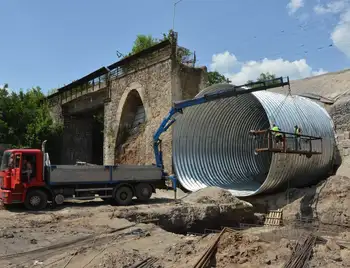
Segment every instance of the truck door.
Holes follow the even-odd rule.
[[[11,188],[14,189],[15,187],[15,185],[21,184],[21,174],[22,158],[22,154],[20,153],[15,153],[15,160],[14,167],[11,172]]]

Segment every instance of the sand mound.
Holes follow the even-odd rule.
[[[185,202],[189,203],[210,204],[227,204],[234,205],[237,207],[253,207],[250,203],[243,201],[232,195],[229,191],[216,187],[208,187],[201,190],[192,193],[182,199]]]

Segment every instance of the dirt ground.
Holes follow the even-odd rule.
[[[228,195],[225,191],[210,187],[199,192],[186,195],[180,192],[178,201],[174,202],[172,192],[159,191],[148,204],[136,204],[126,207],[116,207],[101,201],[91,201],[68,203],[54,210],[50,209],[39,213],[26,212],[20,206],[0,210],[0,267],[61,267],[65,268],[100,267],[128,267],[152,256],[158,258],[153,267],[176,268],[193,266],[218,235],[212,232],[224,226],[239,227],[238,222],[255,223],[260,219],[251,204]],[[281,267],[290,256],[298,238],[303,231],[294,226],[286,227],[254,227],[225,234],[220,241],[216,254],[212,261],[219,267]],[[350,233],[343,229],[336,232],[320,233],[329,242],[316,245],[310,267],[350,267]],[[336,193],[334,187],[327,187]]]

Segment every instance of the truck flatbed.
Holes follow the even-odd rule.
[[[51,167],[50,178],[49,176],[48,183],[52,185],[72,184],[95,183],[114,183],[122,181],[156,181],[162,179],[162,169],[153,165],[129,165],[107,166],[102,166],[94,165],[90,166],[86,165],[56,165]]]

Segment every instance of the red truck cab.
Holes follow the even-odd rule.
[[[38,149],[13,149],[11,150],[6,150],[3,154],[0,171],[0,198],[5,205],[7,204],[22,203],[29,202],[30,200],[26,200],[26,193],[29,188],[41,187],[45,185],[45,182],[43,178],[43,152]],[[32,203],[35,200],[31,200]]]

